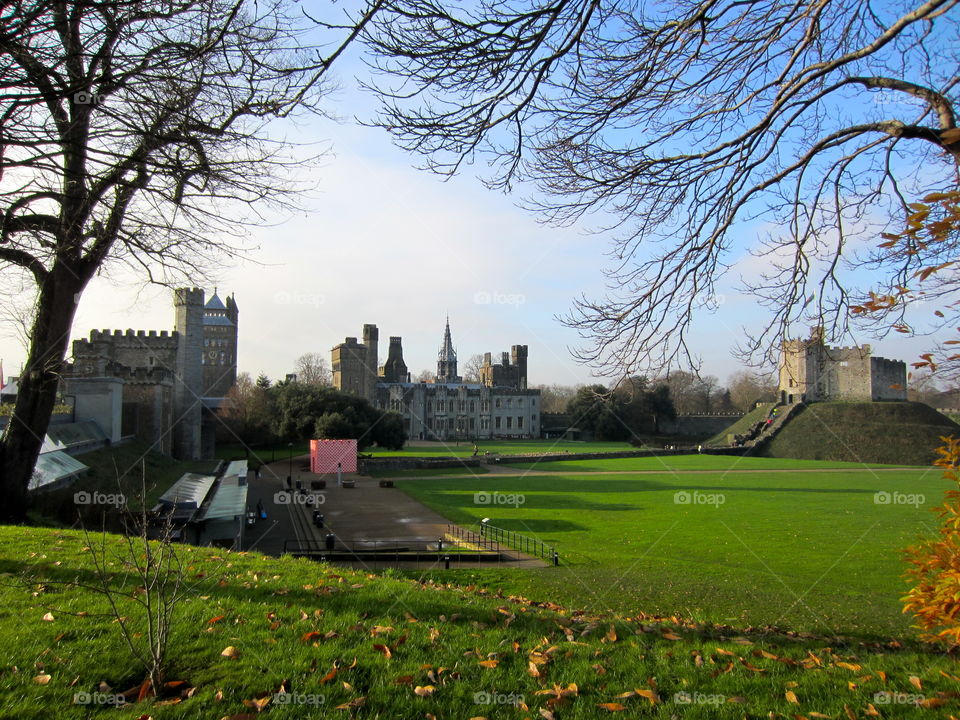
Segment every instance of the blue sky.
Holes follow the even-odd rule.
[[[255,263],[246,262],[214,271],[206,289],[235,294],[240,310],[240,370],[281,378],[304,352],[322,352],[329,360],[329,350],[346,336],[360,335],[362,323],[376,323],[380,329],[381,355],[385,356],[388,336],[403,336],[405,361],[412,372],[434,368],[446,314],[462,362],[475,353],[507,351],[513,343],[529,345],[529,383],[577,384],[593,381],[590,369],[576,364],[567,349],[579,342],[576,334],[556,321],[581,293],[597,298],[603,291],[608,238],[590,234],[589,227],[556,228],[540,225],[535,217],[516,206],[517,199],[486,190],[475,176],[480,169],[468,167],[449,182],[413,167],[415,160],[392,146],[386,132],[345,121],[317,120],[288,129],[299,141],[329,143],[332,155],[312,177],[320,188],[302,200],[306,212],[276,219],[277,224],[252,230]],[[91,284],[80,303],[73,338],[86,337],[91,329],[171,329],[174,321],[168,289],[142,286],[142,280],[111,268]],[[696,324],[691,348],[704,357],[703,371],[724,380],[740,366],[730,353],[744,324],[753,326],[764,320],[754,301],[733,289],[740,270],[749,275],[762,268],[762,261],[742,253],[726,259],[737,266],[719,290],[724,300],[715,314],[704,312]],[[353,80],[344,73],[330,106],[342,116],[366,113],[370,101],[352,90]],[[929,343],[901,338],[874,344],[876,354],[912,361]],[[7,374],[16,373],[26,355],[9,327],[0,327],[0,354]],[[741,247],[753,244],[761,226],[740,226]]]

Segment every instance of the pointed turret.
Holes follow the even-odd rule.
[[[461,382],[461,378],[457,374],[457,356],[452,341],[449,323],[449,316],[447,316],[443,339],[438,356],[437,382],[444,383],[457,383]]]

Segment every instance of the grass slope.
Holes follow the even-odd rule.
[[[784,426],[764,449],[764,454],[775,457],[858,462],[915,465],[929,465],[936,457],[935,448],[941,445],[940,436],[960,433],[960,425],[923,403],[906,402],[847,403],[841,402],[824,402],[808,404]]]
[[[772,405],[768,403],[755,408],[741,418],[735,423],[720,433],[707,440],[705,444],[711,446],[729,446],[728,435],[745,433],[757,422],[766,418]]]
[[[548,603],[516,597],[497,597],[480,590],[374,576],[306,561],[182,547],[191,592],[178,611],[171,642],[169,680],[184,683],[164,688],[165,700],[147,699],[123,708],[75,703],[75,699],[105,699],[139,684],[142,675],[129,658],[104,599],[82,585],[91,582],[91,551],[79,532],[0,527],[0,705],[3,717],[33,720],[88,718],[322,718],[417,719],[558,717],[567,720],[610,716],[655,718],[830,717],[861,717],[886,699],[909,697],[912,702],[895,706],[896,717],[931,717],[916,701],[939,706],[939,716],[956,711],[957,660],[906,642],[862,643],[841,638],[753,632],[653,618],[635,611],[622,616],[584,614]],[[114,560],[112,584],[142,597],[118,560]],[[107,552],[121,552],[122,539],[106,536]],[[135,621],[135,605],[121,601],[119,611]]]

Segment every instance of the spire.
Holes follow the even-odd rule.
[[[439,355],[439,360],[447,362],[456,361],[456,352],[453,346],[451,336],[449,321],[449,315],[447,315],[443,339]]]
[[[437,382],[456,383],[460,382],[460,378],[457,377],[457,356],[452,341],[449,323],[449,316],[447,315],[443,339],[438,356]]]

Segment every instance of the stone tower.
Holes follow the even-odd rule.
[[[373,404],[375,398],[378,367],[379,363],[378,354],[378,339],[379,335],[377,326],[373,324],[364,324],[362,331],[363,344],[366,349],[366,354],[363,371],[363,396]]]
[[[402,341],[401,337],[392,336],[389,340],[389,346],[388,357],[380,374],[382,382],[393,383],[400,383],[408,381],[408,370],[403,358],[402,345]]]
[[[201,440],[203,375],[204,305],[204,293],[202,289],[177,288],[174,294],[175,318],[175,328],[178,335],[176,374],[174,385],[174,415],[175,421],[173,450],[175,456],[181,459],[200,459],[202,452]]]
[[[442,343],[438,355],[437,375],[436,380],[439,383],[457,383],[461,381],[457,374],[457,355],[452,343],[449,322],[449,317],[447,317]]]
[[[227,297],[225,305],[215,290],[214,295],[204,304],[203,321],[203,384],[202,397],[225,398],[236,381],[237,369],[238,327],[238,309],[233,296]]]
[[[511,364],[517,368],[517,389],[527,389],[527,369],[528,345],[513,345],[511,348]]]

